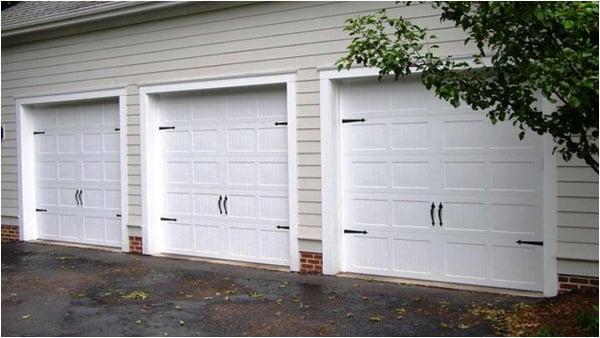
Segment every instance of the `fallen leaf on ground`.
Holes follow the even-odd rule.
[[[466,329],[470,328],[470,325],[468,325],[460,323],[458,326],[458,328],[462,329]]]
[[[21,318],[23,319],[27,319],[31,316],[28,314],[24,314],[26,315],[22,315]]]
[[[184,325],[186,323],[182,320],[180,320],[179,323],[180,325]]]
[[[348,313],[347,312],[346,317],[349,318],[353,317],[353,313]]]
[[[380,315],[376,315],[371,317],[370,316],[369,321],[372,321],[377,322],[382,321],[383,317]]]
[[[141,324],[142,322],[142,320],[136,320],[135,324],[136,323],[137,324]]]

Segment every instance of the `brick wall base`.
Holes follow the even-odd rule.
[[[300,269],[300,273],[305,274],[322,274],[322,262],[323,262],[321,253],[305,252],[300,251],[300,255],[301,265]]]
[[[19,231],[19,227],[14,225],[1,225],[1,242],[8,242],[19,241],[20,239]]]
[[[141,255],[143,253],[142,248],[142,237],[133,236],[129,236],[129,253],[133,254],[137,254]]]
[[[558,274],[559,286],[559,293],[562,293],[574,290],[598,292],[599,288],[599,279],[594,277],[576,276],[572,275]]]

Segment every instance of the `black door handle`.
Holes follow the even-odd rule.
[[[224,213],[222,211],[221,204],[222,200],[222,196],[220,194],[218,201],[218,206],[220,214]]]
[[[440,201],[438,209],[438,214],[440,228],[443,224],[442,217],[442,210],[443,206],[441,202]]]
[[[223,203],[225,212],[225,215],[228,215],[227,205],[227,201],[228,199],[227,195],[225,195]]]
[[[84,192],[82,188],[80,191],[80,192],[79,196],[81,205],[82,206],[84,205],[83,198],[82,199],[83,195],[83,191]]]
[[[76,204],[79,205],[78,194],[79,194],[79,190],[77,189],[75,193],[75,197],[74,195],[76,202]]]
[[[431,205],[430,213],[432,224],[432,226],[436,226],[435,225],[434,215],[435,205],[433,201]]]

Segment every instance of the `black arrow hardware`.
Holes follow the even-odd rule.
[[[175,126],[159,126],[159,130],[174,130],[175,128]]]
[[[539,246],[543,246],[543,241],[527,241],[517,240],[516,243],[520,245],[523,244],[535,245]]]
[[[363,234],[367,234],[367,231],[363,230],[363,231],[356,230],[352,230],[344,229],[344,233],[350,233]]]
[[[35,131],[34,130],[33,135],[37,135],[44,134],[46,133],[43,131]]]
[[[354,123],[359,122],[364,123],[366,120],[363,118],[359,119],[342,119],[342,123]]]
[[[289,124],[286,122],[275,122],[274,125],[277,126],[286,126]]]
[[[38,212],[47,212],[47,209],[40,209],[36,208],[35,211]]]
[[[171,218],[161,217],[160,220],[163,221],[170,221],[175,222],[178,220],[175,218]]]
[[[277,227],[275,228],[280,229],[289,229],[289,226],[283,226],[277,225]]]

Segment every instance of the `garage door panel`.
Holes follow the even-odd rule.
[[[460,201],[448,202],[443,203],[442,220],[446,231],[464,231],[481,232],[487,230],[486,223],[486,205],[483,203]]]
[[[397,122],[391,124],[391,146],[392,150],[401,151],[425,151],[431,149],[431,136],[433,132],[433,127],[431,121],[422,120],[416,121]]]
[[[120,219],[115,215],[120,214],[120,192],[119,133],[113,130],[118,127],[119,115],[119,106],[117,100],[109,101],[98,101],[78,102],[41,107],[35,106],[35,126],[45,133],[35,136],[37,153],[36,158],[37,195],[36,206],[48,210],[39,214],[49,215],[39,217],[40,237],[46,239],[98,245],[120,246],[121,230]]]
[[[289,245],[289,234],[287,231],[267,230],[260,230],[260,254],[261,258],[269,260],[276,260],[280,261],[284,264],[289,261],[290,257],[289,256],[290,252]]]
[[[57,153],[57,143],[58,145],[57,136],[55,135],[38,135],[37,139],[36,140],[36,145],[37,153],[40,154],[52,154]]]
[[[535,273],[539,271],[539,263],[538,258],[540,249],[535,247],[511,246],[506,246],[496,245],[491,247],[491,278],[496,281],[523,284],[534,286],[540,282],[541,273]]]
[[[472,279],[485,280],[487,277],[487,271],[488,253],[485,244],[479,243],[451,242],[445,242],[445,273],[447,277],[451,277],[465,279]]]
[[[277,128],[258,128],[258,137],[259,141],[258,146],[258,152],[278,152],[283,153],[287,152],[287,128],[275,127]]]
[[[229,226],[229,243],[232,257],[236,257],[255,258],[260,256],[260,247],[255,244],[259,243],[259,231],[255,228],[251,226],[243,227],[245,226]]]
[[[276,227],[287,226],[289,216],[287,150],[287,127],[275,127],[273,123],[286,121],[287,109],[285,86],[265,86],[183,94],[175,100],[169,102],[171,95],[161,95],[160,112],[167,107],[189,104],[192,117],[164,117],[160,121],[168,121],[176,129],[160,131],[167,135],[178,131],[183,134],[178,138],[162,136],[164,165],[163,170],[163,184],[165,200],[164,214],[186,224],[192,224],[195,235],[195,247],[166,247],[167,252],[180,252],[188,250],[187,254],[216,258],[240,260],[273,264],[288,264],[289,258],[289,232]],[[193,144],[191,148],[183,143]],[[187,107],[179,108],[187,112]]]
[[[50,213],[38,213],[37,219],[39,232],[39,237],[47,239],[55,239],[55,240],[59,238],[59,215]]]
[[[485,125],[483,118],[478,119],[460,120],[453,120],[443,121],[443,146],[445,150],[464,149],[474,150],[475,149],[482,149],[485,147],[484,130]]]
[[[419,275],[420,278],[429,277],[432,275],[431,270],[433,265],[431,261],[432,255],[432,242],[429,240],[402,238],[393,238],[393,251],[394,257],[393,270],[397,273],[399,273],[406,277],[410,277],[410,275]]]
[[[175,252],[191,252],[194,247],[194,243],[193,228],[192,224],[179,221],[181,222],[163,222],[166,248],[170,251]]]
[[[353,272],[532,290],[541,290],[541,251],[519,248],[516,240],[540,241],[542,236],[541,211],[541,139],[532,134],[525,142],[515,141],[519,131],[510,125],[492,126],[484,112],[473,112],[466,106],[456,109],[434,98],[414,77],[393,84],[367,80],[346,81],[340,85],[340,113],[342,119],[365,119],[365,122],[342,124],[342,200],[344,229],[367,231],[367,234],[343,234],[344,270]],[[510,269],[510,265],[519,264],[520,260],[535,262],[528,270]]]

